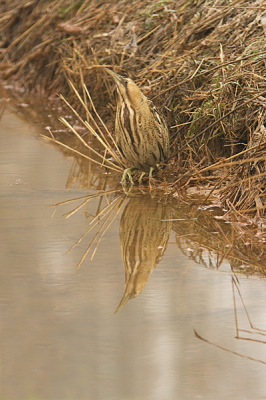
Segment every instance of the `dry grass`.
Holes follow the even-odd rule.
[[[113,169],[121,168],[112,138],[113,125],[109,121],[114,121],[114,86],[100,67],[104,65],[133,78],[147,95],[161,108],[171,128],[171,158],[168,172],[157,178],[163,180],[166,176],[171,192],[191,186],[204,187],[220,195],[223,202],[232,212],[242,216],[252,215],[260,218],[264,216],[266,203],[265,192],[264,134],[266,97],[265,63],[266,57],[266,6],[264,1],[233,0],[175,1],[170,0],[129,2],[125,0],[102,2],[96,0],[71,2],[63,0],[39,1],[35,0],[23,1],[14,0],[9,2],[2,1],[0,20],[0,46],[1,56],[0,71],[2,78],[23,86],[26,90],[48,95],[51,99],[60,92],[71,106],[78,119],[90,134],[104,132],[104,138],[100,136],[101,140],[111,146]],[[112,166],[104,155],[104,165]],[[81,137],[68,126],[81,142]],[[73,86],[82,92],[79,96]]]
[[[105,132],[100,128],[94,117],[91,113],[86,102],[86,98],[85,96],[84,101],[71,81],[69,83],[86,114],[86,119],[83,119],[80,115],[61,94],[60,97],[75,116],[83,128],[94,137],[95,137],[102,147],[104,151],[102,152],[95,150],[94,146],[89,145],[88,143],[73,125],[62,116],[58,119],[72,132],[85,149],[89,149],[93,156],[88,156],[85,152],[81,152],[70,146],[55,138],[51,130],[50,131],[50,137],[45,135],[44,137],[74,153],[77,154],[94,163],[115,172],[122,172],[125,167],[121,154],[110,132],[97,112],[95,108],[87,88],[84,83],[83,87],[85,94],[89,99],[94,112],[101,125],[104,127]],[[114,162],[109,158],[111,157],[114,161]]]

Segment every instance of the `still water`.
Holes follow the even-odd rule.
[[[76,161],[39,136],[45,132],[19,116],[16,110],[8,106],[1,117],[0,134],[0,255],[1,259],[0,300],[0,399],[71,400],[95,400],[260,399],[266,398],[266,284],[264,277],[232,272],[238,259],[238,271],[243,268],[241,258],[236,251],[230,262],[225,256],[216,269],[212,238],[219,241],[219,235],[226,236],[219,226],[206,227],[205,214],[186,215],[186,205],[177,199],[170,205],[161,198],[140,193],[127,197],[121,192],[113,195],[111,184],[105,184],[107,195],[94,197],[101,176],[89,187],[77,184]],[[254,326],[250,326],[244,306]],[[251,262],[256,266],[253,255],[250,249]]]

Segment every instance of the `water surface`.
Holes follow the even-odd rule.
[[[200,254],[203,263],[198,262],[188,240],[191,230],[173,220],[178,219],[176,209],[159,198],[136,194],[128,198],[121,193],[104,198],[94,197],[69,218],[62,216],[82,203],[83,199],[60,205],[55,209],[52,205],[95,194],[97,184],[89,189],[77,184],[70,184],[69,174],[77,162],[40,137],[41,129],[20,118],[10,106],[2,115],[0,129],[0,208],[0,252],[1,256],[0,303],[1,372],[0,399],[118,400],[233,399],[253,399],[266,398],[266,337],[266,285],[265,280],[256,276],[248,278],[243,274],[233,275],[229,262],[225,259],[219,269],[210,268],[210,252]],[[69,252],[72,247],[90,227],[90,220],[107,204],[106,200],[116,202],[107,223],[101,231],[102,220]],[[99,229],[100,233],[80,267],[76,267]],[[237,289],[239,288],[250,317],[257,330],[251,328]],[[92,261],[91,257],[98,239],[113,218],[112,223],[101,238]],[[253,340],[236,339],[236,326],[250,332],[238,332],[240,337]],[[235,290],[236,310],[234,306],[233,286]]]

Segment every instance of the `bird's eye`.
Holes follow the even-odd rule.
[[[127,91],[128,82],[129,81],[125,78],[124,77],[123,84],[124,87]]]

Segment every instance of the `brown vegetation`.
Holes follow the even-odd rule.
[[[180,0],[108,1],[90,0],[78,1],[56,0],[45,1],[27,0],[0,1],[0,50],[1,54],[0,73],[2,78],[22,86],[28,91],[41,93],[53,98],[58,93],[62,94],[80,114],[85,113],[69,84],[69,80],[84,93],[84,81],[95,105],[105,124],[114,120],[113,95],[113,85],[100,66],[106,66],[134,79],[144,92],[160,107],[170,126],[171,140],[171,158],[168,169],[165,173],[170,191],[193,185],[210,189],[219,195],[227,208],[243,215],[264,215],[266,206],[265,165],[265,146],[266,80],[265,76],[266,48],[266,3],[262,0]],[[87,107],[92,112],[94,107],[90,102]]]

